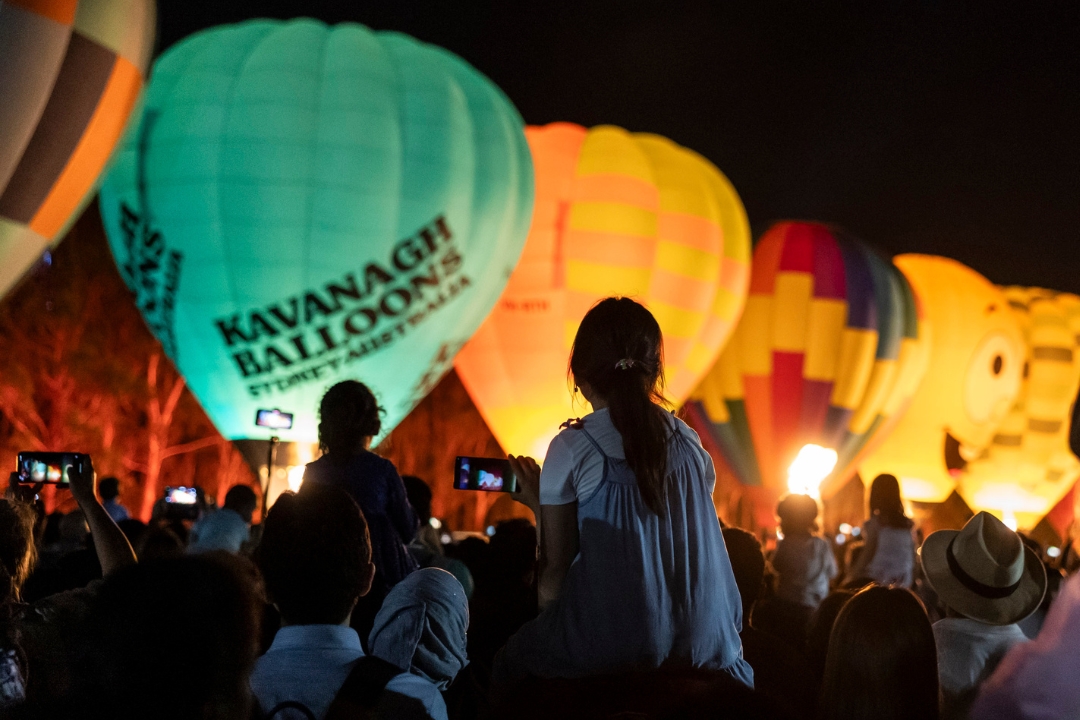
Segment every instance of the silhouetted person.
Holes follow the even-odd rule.
[[[772,699],[794,717],[811,717],[816,699],[816,685],[805,660],[800,652],[784,641],[756,628],[753,619],[754,608],[761,595],[764,586],[765,560],[760,543],[753,534],[738,528],[727,528],[722,532],[742,601],[744,623],[740,636],[743,647],[743,656],[753,669],[756,690]]]
[[[774,596],[760,606],[758,626],[780,637],[800,649],[805,645],[806,627],[812,612],[828,593],[830,581],[839,573],[830,544],[815,533],[817,526],[818,505],[812,497],[806,495],[790,494],[781,501],[777,509],[783,535],[772,557],[772,566],[778,576]]]
[[[926,578],[947,610],[946,617],[935,623],[933,629],[937,644],[939,677],[942,684],[942,720],[961,720],[966,718],[982,682],[989,677],[1009,649],[1028,640],[1017,623],[1039,607],[1046,589],[1046,575],[1040,558],[1023,543],[1018,535],[989,513],[979,512],[960,530],[941,530],[930,535],[922,546],[921,557]]]
[[[1073,575],[1064,585],[1048,612],[1044,626],[1035,640],[1015,645],[1007,653],[989,679],[984,682],[971,712],[972,720],[1045,720],[1080,717],[1080,575]]]
[[[204,514],[193,524],[189,537],[188,552],[197,553],[215,550],[222,550],[237,554],[250,537],[250,527],[257,504],[257,497],[253,489],[246,485],[233,485],[226,494],[222,508]]]
[[[27,701],[36,704],[44,700],[50,701],[65,693],[79,674],[87,667],[85,658],[79,656],[79,649],[84,647],[84,631],[88,626],[87,616],[100,585],[99,581],[86,587],[69,585],[69,589],[38,599],[19,609],[13,620],[19,635],[19,643],[26,661]],[[92,558],[95,577],[109,576],[136,562],[134,553],[124,534],[108,514],[98,499],[95,475],[92,466],[86,465],[81,472],[74,468],[69,469],[69,490],[76,501],[93,540]],[[32,498],[37,489],[33,486],[15,484],[8,493],[11,498]]]
[[[882,585],[895,585],[912,588],[914,581],[916,540],[914,533],[914,523],[906,516],[901,497],[899,483],[895,475],[881,474],[876,477],[871,486],[869,504],[870,516],[862,526],[863,549],[849,569],[844,583],[856,587],[872,582]]]
[[[101,498],[102,504],[108,514],[115,522],[119,523],[125,520],[129,519],[129,512],[122,504],[119,499],[120,491],[120,482],[118,478],[114,477],[106,477],[99,480],[98,487],[98,492]]]
[[[409,503],[418,516],[419,526],[417,533],[407,547],[409,552],[420,568],[435,567],[448,571],[458,579],[467,597],[471,598],[475,589],[474,580],[468,568],[462,561],[447,556],[441,540],[442,531],[431,524],[432,517],[431,508],[432,492],[428,484],[419,477],[406,475],[402,477]]]
[[[369,590],[375,572],[367,526],[358,506],[345,492],[332,486],[306,483],[298,494],[283,494],[268,514],[256,558],[266,583],[267,594],[280,613],[283,624],[266,654],[259,659],[249,681],[262,710],[280,720],[306,715],[288,705],[301,706],[317,718],[324,718],[335,702],[344,702],[358,694],[371,696],[376,717],[446,719],[445,705],[435,684],[365,653],[355,630],[350,627],[350,617],[360,597]]]
[[[924,608],[918,598],[908,589],[871,586],[854,595],[842,608],[831,633],[818,715],[820,720],[935,720],[939,717],[937,663],[934,634]]]
[[[393,463],[370,451],[372,439],[380,433],[382,411],[374,395],[366,385],[352,379],[334,384],[324,395],[319,406],[319,443],[324,455],[307,466],[303,484],[325,484],[337,487],[348,493],[360,507],[369,528],[375,575],[370,592],[361,600],[353,614],[353,626],[366,641],[376,614],[388,590],[419,566],[405,548],[413,539],[419,526],[418,520],[406,497],[404,485]]]
[[[531,508],[540,525],[539,616],[513,635],[496,659],[492,679],[493,692],[528,677],[579,677],[671,666],[721,671],[752,687],[752,671],[740,654],[741,603],[712,502],[715,474],[713,463],[693,430],[662,407],[663,341],[658,322],[645,307],[627,298],[608,298],[597,303],[583,318],[570,355],[572,379],[595,410],[581,421],[571,423],[551,442],[542,471],[532,458],[510,458],[522,491],[515,496]]]
[[[837,617],[845,604],[857,591],[849,589],[837,589],[828,595],[819,605],[811,616],[807,627],[806,638],[806,655],[812,672],[817,682],[820,682],[824,674],[830,636]]]
[[[515,519],[501,522],[497,525],[484,554],[485,571],[481,575],[471,602],[472,620],[468,637],[469,657],[474,666],[479,669],[481,679],[486,682],[496,653],[522,625],[537,616],[537,600],[535,579],[537,538],[535,528],[528,520]]]
[[[210,720],[247,717],[252,703],[246,680],[256,656],[261,604],[256,575],[249,562],[221,553],[196,557],[184,557],[136,565],[105,581],[89,622],[94,684],[90,704],[106,711],[97,716],[123,719],[152,717],[167,720]]]

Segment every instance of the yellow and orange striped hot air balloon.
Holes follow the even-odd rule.
[[[1080,461],[1069,448],[1070,414],[1080,383],[1080,296],[1035,288],[1005,287],[1003,291],[1019,323],[1026,342],[1025,370],[1017,398],[983,454],[965,467],[959,477],[957,491],[973,510],[992,512],[1015,527],[1030,530],[1068,493],[1080,475]]]
[[[881,472],[898,476],[905,499],[926,502],[943,502],[954,490],[964,458],[972,461],[987,446],[1012,405],[1019,390],[1024,361],[1024,344],[1020,329],[1003,293],[978,273],[956,261],[942,257],[912,254],[896,256],[893,261],[911,284],[930,327],[929,357],[926,371],[906,411],[881,444],[858,462],[860,474],[867,482]]]
[[[926,330],[910,287],[898,270],[863,244],[825,225],[805,222],[782,222],[767,230],[755,247],[748,305],[733,338],[685,408],[690,422],[745,486],[763,488],[757,495],[765,511],[757,513],[760,522],[771,517],[776,497],[787,491],[828,494],[854,473],[854,460],[910,398],[925,368]]]
[[[749,275],[749,228],[742,202],[727,179],[705,158],[662,137],[605,126],[589,129],[566,122],[526,129],[535,169],[536,193],[532,224],[523,254],[496,308],[458,356],[454,365],[473,400],[505,451],[543,456],[560,423],[584,409],[573,405],[567,385],[567,363],[571,344],[581,318],[596,301],[611,295],[631,296],[645,304],[655,315],[664,334],[667,389],[670,399],[681,403],[712,364],[742,311]]]
[[[4,294],[51,244],[59,240],[88,201],[139,97],[153,48],[156,12],[153,0],[0,0],[0,297]]]

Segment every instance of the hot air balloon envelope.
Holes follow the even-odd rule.
[[[0,296],[10,289],[48,247],[61,239],[88,201],[138,99],[153,47],[156,12],[153,0],[0,0]]]
[[[974,511],[986,510],[1015,523],[1019,528],[1031,530],[1068,492],[1080,475],[1080,461],[1070,450],[1068,442],[1070,412],[1080,384],[1080,297],[1036,288],[1009,287],[1002,289],[1025,337],[1025,368],[1019,392],[1014,403],[983,454],[963,469],[956,489]]]
[[[910,396],[923,368],[921,348],[926,334],[920,327],[915,299],[902,275],[863,244],[821,224],[802,222],[777,223],[762,236],[755,247],[748,305],[732,339],[694,394],[687,411],[694,425],[711,437],[729,467],[745,485],[764,487],[773,498],[787,491],[827,495],[854,472],[854,460]]]
[[[566,381],[569,352],[580,321],[591,306],[608,295],[630,296],[646,305],[657,318],[664,336],[667,390],[672,401],[681,402],[711,364],[742,310],[748,277],[749,229],[741,202],[727,179],[703,157],[664,138],[606,126],[588,129],[566,122],[526,130],[536,171],[536,207],[523,256],[495,310],[458,357],[455,368],[473,400],[502,446],[509,452],[543,456],[561,422],[584,411],[586,404],[572,404]]]
[[[259,437],[254,422],[258,408],[275,408],[295,414],[294,428],[279,433],[283,440],[313,441],[317,434],[316,406],[323,391],[338,379],[358,378],[372,386],[386,411],[383,427],[387,433],[434,385],[495,302],[521,252],[532,208],[532,166],[519,114],[498,88],[455,55],[396,33],[376,33],[354,23],[331,26],[307,19],[286,22],[254,21],[200,32],[168,50],[155,65],[142,114],[101,190],[102,213],[113,254],[146,319],[221,432],[230,438]]]
[[[868,480],[883,472],[898,476],[905,498],[925,502],[943,502],[953,491],[963,457],[950,461],[953,451],[973,460],[989,442],[1011,406],[1019,389],[1024,362],[1024,343],[1019,327],[1002,292],[979,274],[952,259],[922,255],[900,255],[893,260],[911,284],[931,327],[929,360],[926,373],[902,418],[881,445],[861,462],[860,473]]]

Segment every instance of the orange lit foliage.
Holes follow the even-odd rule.
[[[219,500],[234,483],[254,484],[254,477],[238,451],[222,439],[142,321],[109,255],[95,202],[54,253],[51,267],[41,263],[0,302],[0,468],[15,469],[15,454],[21,450],[76,450],[90,452],[99,476],[116,475],[122,479],[122,500],[132,513],[146,518],[165,485],[195,484]],[[401,473],[421,476],[432,486],[434,514],[447,520],[453,529],[478,530],[499,519],[532,516],[504,495],[452,490],[452,468],[455,455],[505,456],[454,373],[450,372],[382,444],[378,451],[396,463]],[[54,505],[65,511],[74,508],[68,492],[57,494]]]
[[[15,454],[21,450],[83,451],[91,454],[99,476],[116,475],[122,479],[122,499],[133,515],[146,519],[164,484],[197,484],[215,497],[237,482],[251,483],[253,477],[234,449],[219,436],[142,321],[110,257],[94,203],[53,254],[51,265],[41,262],[0,303],[0,468],[15,469]],[[73,505],[67,492],[45,497],[51,506],[67,510]]]

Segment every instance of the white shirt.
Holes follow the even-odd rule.
[[[828,594],[830,580],[839,573],[833,553],[827,541],[815,535],[787,535],[778,544],[771,563],[779,575],[777,596],[784,600],[815,609]]]
[[[603,476],[604,460],[581,430],[569,428],[560,432],[550,443],[541,472],[540,485],[540,501],[542,505],[560,505],[588,499],[601,483]],[[612,423],[608,410],[603,408],[586,415],[582,420],[584,427],[609,458],[624,459],[623,439]],[[700,449],[700,442],[695,432],[682,421],[671,416],[676,429],[695,441],[691,444]],[[713,462],[702,448],[700,452],[708,458],[704,464],[711,484],[715,484],[715,472]]]
[[[1028,641],[1017,624],[1001,626],[991,625],[967,618],[950,618],[940,620],[933,625],[938,657],[939,679],[942,695],[942,720],[966,719],[982,682],[989,677],[1008,650],[1019,643]]]
[[[355,629],[338,625],[293,625],[279,629],[268,652],[258,659],[248,682],[264,713],[268,712],[281,702],[296,701],[306,706],[318,718],[324,718],[334,698],[352,669],[354,663],[365,654]],[[403,673],[390,680],[385,690],[420,700],[433,720],[447,720],[447,712],[442,696],[434,684],[418,676]],[[278,720],[295,716],[280,713]]]

